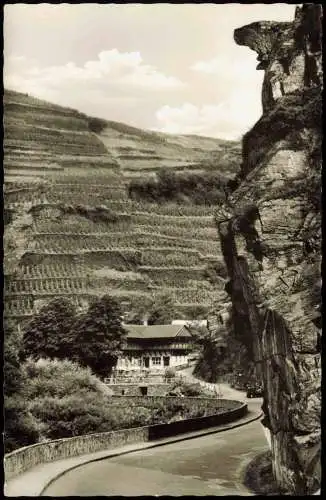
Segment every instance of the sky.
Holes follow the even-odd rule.
[[[265,4],[116,4],[112,3],[100,4],[7,4],[4,9],[4,87],[19,91],[105,119],[123,122],[137,127],[169,133],[202,135],[227,139],[239,139],[261,116],[261,92],[263,71],[257,71],[257,54],[247,47],[239,46],[233,40],[233,29],[261,20],[292,21],[296,5],[283,3]]]

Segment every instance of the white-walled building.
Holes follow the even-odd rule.
[[[168,367],[176,367],[188,363],[189,356],[193,348],[193,338],[186,325],[123,325],[127,331],[127,345],[123,351],[123,355],[119,358],[116,366],[116,370],[142,370],[145,368],[149,369],[153,372],[166,369]]]

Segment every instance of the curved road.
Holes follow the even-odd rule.
[[[171,495],[175,496],[192,495],[204,496],[209,495],[222,496],[234,494],[239,495],[252,495],[243,485],[241,480],[243,469],[251,460],[256,455],[268,449],[268,445],[261,423],[257,420],[241,427],[180,442],[168,444],[155,448],[147,449],[83,465],[66,473],[55,481],[43,492],[43,496],[107,496],[120,495],[124,496],[157,495]],[[261,402],[256,400],[259,407]]]

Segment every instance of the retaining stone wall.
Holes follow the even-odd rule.
[[[82,455],[115,448],[125,444],[145,442],[149,439],[149,427],[139,427],[115,431],[111,431],[103,433],[97,433],[55,440],[44,443],[40,443],[15,450],[5,456],[5,479],[7,480],[39,464]]]
[[[107,384],[109,388],[113,391],[114,395],[129,396],[142,396],[141,387],[147,387],[147,394],[150,396],[164,396],[168,391],[171,385],[166,383],[154,384],[149,384],[145,382],[137,384],[129,383]]]
[[[191,405],[196,404],[209,406],[218,410],[223,408],[225,411],[205,417],[188,419],[167,424],[161,424],[101,433],[97,433],[55,440],[24,447],[7,454],[4,461],[5,479],[7,481],[17,475],[26,471],[39,464],[50,462],[75,456],[79,456],[101,451],[113,449],[125,444],[140,443],[160,438],[211,427],[233,421],[247,414],[247,405],[238,401],[203,398],[182,398],[172,397],[168,399]],[[153,396],[136,397],[120,396],[112,396],[113,400],[124,405],[137,404],[144,404],[145,398],[148,402],[162,401],[163,397]]]

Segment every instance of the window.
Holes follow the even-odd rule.
[[[164,356],[163,358],[163,362],[164,366],[169,366],[170,364],[170,358],[168,356]]]
[[[161,357],[152,357],[152,364],[155,365],[161,365]]]

